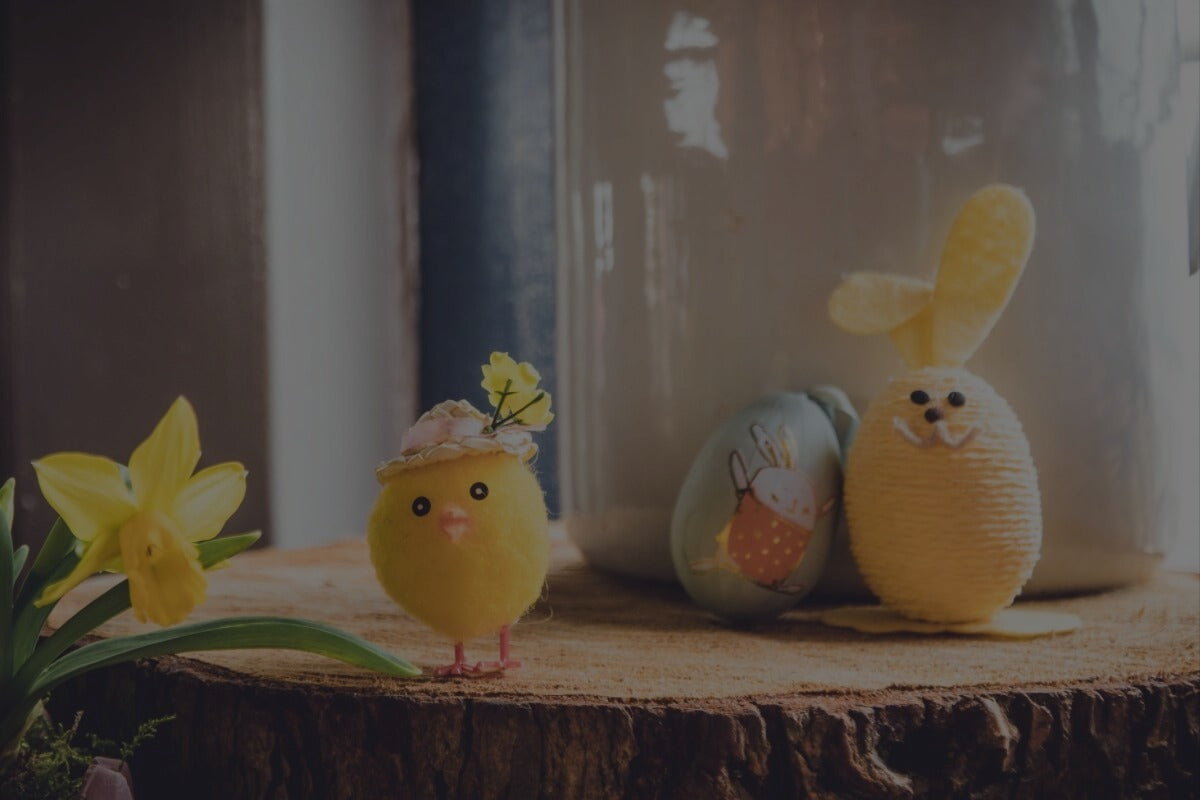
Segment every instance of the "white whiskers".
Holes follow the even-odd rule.
[[[934,423],[928,435],[924,437],[918,436],[904,420],[899,417],[893,417],[893,426],[899,435],[914,446],[923,449],[939,443],[950,449],[959,449],[974,440],[980,432],[980,428],[975,426],[969,428],[959,436],[954,436],[946,422],[940,421]]]

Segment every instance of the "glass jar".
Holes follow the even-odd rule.
[[[1197,530],[1195,499],[1199,394],[1196,278],[1188,276],[1185,152],[1193,132],[1178,121],[1180,55],[1173,4],[1128,1],[880,4],[869,0],[610,4],[592,0],[563,0],[558,8],[559,180],[559,381],[561,489],[569,534],[594,564],[628,574],[671,579],[667,532],[675,494],[699,446],[720,421],[763,393],[830,383],[844,387],[860,410],[903,366],[886,338],[842,334],[828,319],[826,299],[843,274],[861,269],[932,277],[952,215],[972,191],[994,180],[1025,189],[1039,216],[1033,255],[1007,311],[969,365],[1009,400],[1024,424],[1039,469],[1045,532],[1043,556],[1028,589],[1055,592],[1117,585],[1149,574],[1176,530]]]

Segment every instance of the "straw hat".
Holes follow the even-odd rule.
[[[396,474],[430,464],[468,456],[505,452],[515,455],[522,461],[528,461],[536,455],[538,447],[532,440],[531,432],[543,430],[545,426],[529,426],[509,424],[495,431],[485,432],[492,419],[465,400],[447,400],[435,406],[421,416],[401,439],[401,455],[382,464],[376,470],[377,479],[382,483]]]

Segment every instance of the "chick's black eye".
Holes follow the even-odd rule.
[[[928,403],[930,399],[930,397],[928,393],[922,390],[915,390],[910,394],[910,398],[913,403],[919,405],[924,405]]]
[[[412,510],[415,516],[422,517],[429,513],[431,509],[431,503],[429,499],[423,496],[419,496],[412,502]]]
[[[483,500],[488,496],[489,490],[486,484],[482,482],[477,482],[471,485],[469,492],[472,498],[476,500]]]
[[[948,395],[947,399],[951,406],[960,407],[964,405],[966,401],[965,395],[957,391],[953,391]]]

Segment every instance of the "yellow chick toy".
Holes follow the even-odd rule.
[[[417,619],[454,642],[455,663],[434,670],[436,675],[477,675],[521,666],[509,653],[509,628],[540,596],[550,559],[547,511],[541,489],[526,462],[537,453],[530,432],[544,429],[551,419],[549,394],[537,389],[538,374],[528,363],[517,364],[505,354],[495,352],[483,375],[494,410],[490,418],[464,400],[443,402],[424,414],[403,438],[401,456],[379,467],[376,473],[382,487],[368,522],[368,541],[378,580],[391,598]],[[463,642],[499,631],[499,661],[467,665]]]
[[[852,553],[867,584],[882,601],[885,609],[844,609],[825,615],[826,622],[879,632],[893,630],[944,631],[1025,636],[1077,627],[1077,617],[1006,610],[1030,575],[1039,556],[1042,528],[1037,474],[1023,429],[1009,405],[985,381],[961,367],[989,333],[1008,301],[1029,257],[1034,233],[1034,212],[1025,194],[1007,185],[990,185],[970,197],[953,222],[935,284],[897,276],[861,273],[849,276],[830,297],[831,319],[846,331],[861,334],[889,332],[911,371],[891,383],[866,411],[850,451],[844,490]]]

